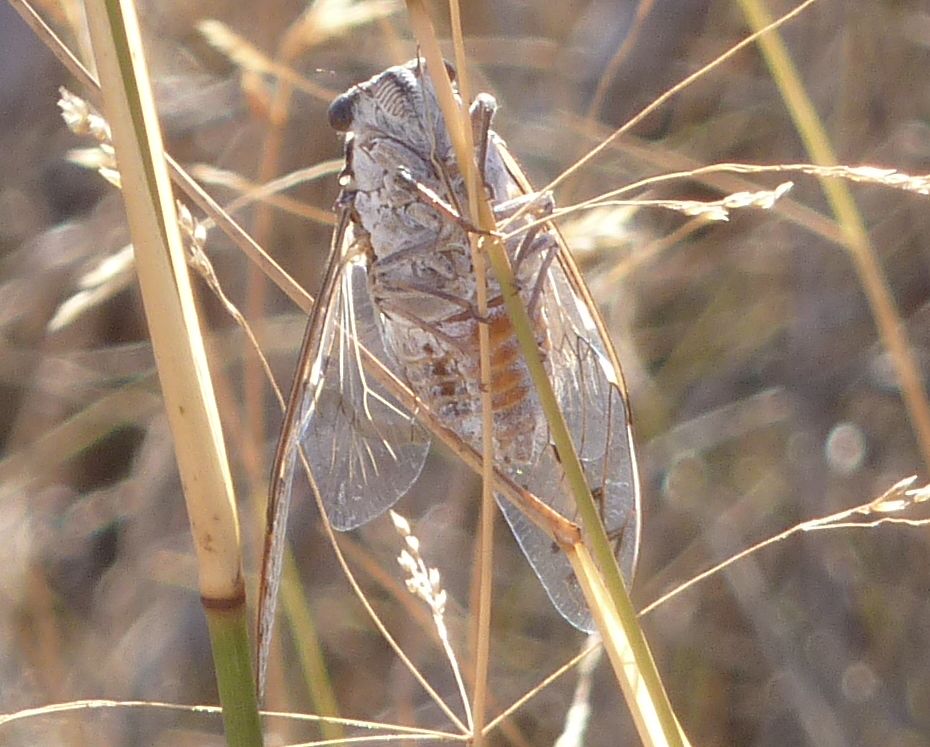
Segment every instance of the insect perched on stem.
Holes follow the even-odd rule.
[[[389,69],[339,95],[328,110],[332,127],[347,134],[332,258],[306,334],[274,465],[259,607],[260,680],[272,620],[287,511],[296,465],[304,458],[333,528],[344,531],[363,525],[391,507],[418,479],[431,441],[424,420],[454,432],[465,445],[480,450],[482,423],[478,326],[488,324],[495,467],[571,522],[577,518],[538,398],[506,312],[498,283],[487,278],[488,312],[483,318],[478,312],[468,224],[466,190],[424,60],[418,59]],[[552,211],[552,196],[532,193],[501,139],[489,127],[496,104],[483,93],[470,108],[477,166],[497,220],[510,220],[505,246],[521,298],[528,311],[543,360],[627,583],[632,579],[638,548],[640,519],[638,485],[625,388],[615,355],[579,274],[553,225],[538,221]],[[578,629],[592,630],[592,618],[567,560],[548,535],[516,505],[498,495],[498,503],[520,545],[557,610]],[[405,405],[384,374],[391,374],[417,398]]]

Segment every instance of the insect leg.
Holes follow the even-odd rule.
[[[477,163],[480,175],[486,191],[492,199],[486,177],[486,164],[490,133],[490,125],[497,108],[496,100],[489,93],[479,93],[470,107],[470,115],[472,124],[473,138],[477,153]]]
[[[442,340],[448,345],[464,352],[468,349],[469,342],[451,335],[444,331],[440,325],[423,319],[410,312],[401,305],[394,305],[386,301],[381,302],[381,312],[394,319],[402,319],[420,329],[427,331],[435,337]]]
[[[539,251],[541,247],[546,252],[537,274],[537,278],[531,294],[527,304],[528,310],[531,314],[535,312],[536,306],[540,298],[546,281],[548,277],[549,268],[554,259],[558,256],[560,247],[559,243],[554,239],[550,233],[544,233],[538,237],[531,249],[532,252]]]
[[[397,182],[409,189],[419,201],[435,210],[443,217],[461,227],[466,232],[486,235],[490,233],[475,226],[458,212],[455,207],[445,200],[433,190],[415,179],[408,169],[402,166],[397,169],[396,174]]]
[[[542,224],[536,224],[527,229],[516,250],[513,254],[514,260],[514,272],[517,273],[521,264],[528,258],[538,253],[552,243],[551,236],[549,233],[539,233],[546,227]]]
[[[554,197],[551,192],[534,192],[515,197],[497,204],[494,208],[495,217],[500,220],[508,218],[529,205],[529,214],[539,218],[551,215],[555,207]]]
[[[404,282],[387,281],[378,283],[379,291],[387,291],[393,297],[400,293],[408,293],[414,296],[420,296],[425,295],[435,297],[461,308],[468,312],[470,316],[474,316],[474,308],[471,303],[451,293],[445,292],[424,283]],[[379,295],[376,300],[380,305],[386,301]]]

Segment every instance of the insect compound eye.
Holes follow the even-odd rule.
[[[354,96],[349,93],[344,93],[336,98],[329,107],[328,113],[328,117],[330,125],[334,130],[341,132],[345,132],[349,130],[352,124],[353,116],[353,112]]]

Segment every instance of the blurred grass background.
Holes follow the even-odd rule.
[[[0,7],[0,347],[0,712],[83,698],[216,702],[206,629],[195,590],[191,543],[137,290],[132,283],[55,332],[47,325],[83,275],[127,243],[120,196],[97,176],[66,161],[67,150],[88,145],[65,130],[54,103],[68,76],[8,6]],[[634,601],[641,606],[720,559],[801,521],[865,502],[908,474],[928,475],[862,288],[817,181],[797,176],[795,189],[773,210],[735,212],[728,223],[700,224],[671,212],[622,210],[580,216],[563,224],[624,361],[640,451],[645,523]],[[927,528],[885,527],[803,535],[767,549],[665,604],[643,622],[676,711],[694,745],[930,745],[930,545]],[[325,124],[329,96],[415,53],[402,10],[327,31],[322,13],[293,28],[305,5],[284,1],[257,7],[218,1],[202,4],[163,2],[141,9],[168,148],[181,164],[209,163],[258,183],[341,155],[341,141]],[[475,0],[464,9],[473,86],[499,98],[497,127],[536,185],[544,184],[669,87],[750,33],[737,3],[708,0],[545,4]],[[841,164],[888,166],[913,174],[930,172],[930,4],[925,0],[821,1],[781,32]],[[810,161],[762,56],[752,46],[677,96],[556,192],[561,205],[649,176],[717,162],[792,163]],[[342,715],[433,726],[443,722],[369,626],[335,567],[312,504],[304,500],[291,517],[297,559]],[[200,298],[214,334],[214,369],[254,572],[268,464],[280,417],[241,334],[206,288]],[[582,639],[554,613],[504,526],[499,527],[491,711],[507,704],[577,651]],[[926,368],[930,329],[927,198],[883,187],[851,186],[919,363]],[[417,520],[426,558],[439,567],[455,601],[467,603],[471,525],[479,486],[451,457],[439,452],[400,509]],[[159,711],[118,710],[38,717],[0,731],[3,744],[220,744],[219,719]],[[379,611],[443,693],[452,682],[393,565],[398,543],[386,521],[349,538],[349,551]],[[304,319],[275,291],[264,288],[232,245],[214,231],[206,244],[227,294],[247,313],[283,387],[288,387]],[[326,258],[330,226],[277,208],[252,207],[236,216],[285,268],[314,292]],[[550,745],[558,734],[575,685],[571,674],[525,705],[495,744]],[[211,17],[308,80],[285,98],[272,75],[246,75],[196,29]],[[633,744],[635,734],[610,674],[597,672],[587,745]],[[269,706],[307,711],[314,707],[294,659],[295,637],[283,623]],[[645,197],[711,199],[739,189],[771,189],[786,176],[735,182],[674,181]],[[74,50],[86,50],[76,5],[45,2],[40,10]],[[287,191],[294,199],[327,212],[339,187],[333,175]],[[311,739],[314,731],[273,723],[283,740]],[[588,117],[598,84],[612,68],[599,111]],[[222,203],[237,196],[229,187],[210,187]],[[795,5],[778,1],[767,6],[774,16]],[[629,38],[619,66],[610,61]]]

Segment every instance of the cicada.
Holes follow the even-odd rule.
[[[487,278],[487,314],[478,314],[464,183],[424,60],[417,59],[384,71],[340,95],[329,108],[330,125],[347,135],[331,260],[306,333],[274,464],[260,599],[260,647],[270,632],[288,504],[297,464],[304,458],[333,528],[342,531],[355,529],[383,513],[405,494],[421,472],[430,446],[430,431],[421,423],[425,412],[471,446],[480,450],[482,422],[478,325],[489,325],[495,467],[570,521],[577,518],[539,401],[494,279]],[[490,127],[495,101],[482,93],[470,108],[479,174],[496,217],[509,221],[505,245],[521,297],[529,313],[544,362],[627,583],[633,579],[640,529],[639,490],[627,397],[619,365],[591,298],[555,227],[537,219],[553,209],[551,196],[534,194],[501,139]],[[590,632],[593,621],[567,559],[521,509],[498,495],[498,503],[517,540],[557,610],[575,627]],[[370,361],[376,361],[413,392],[416,406],[402,402],[373,374]]]

